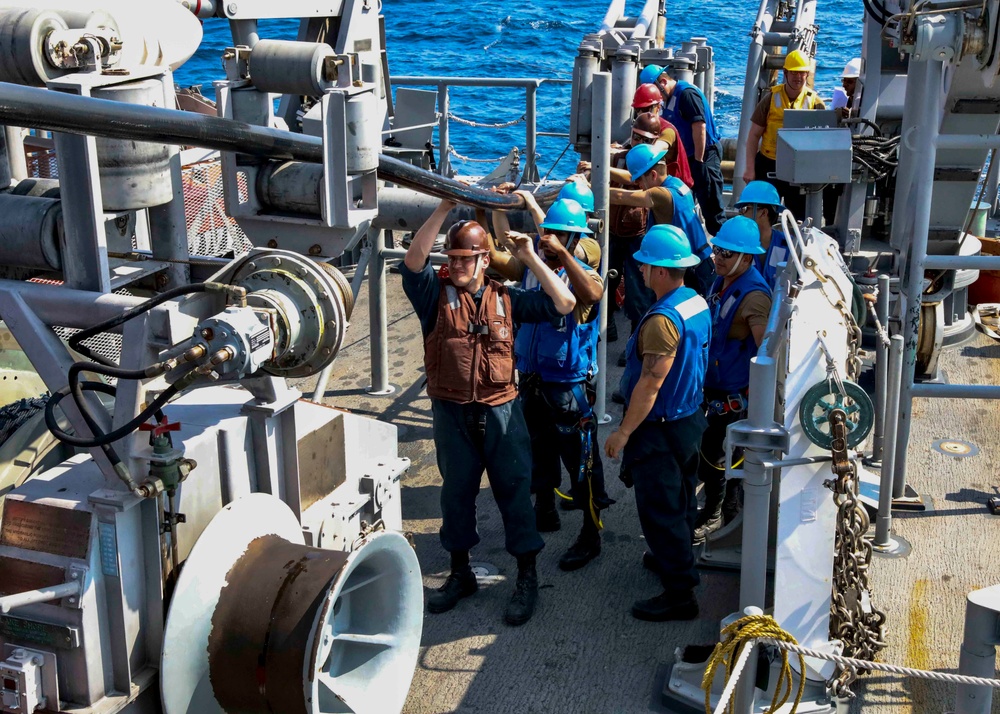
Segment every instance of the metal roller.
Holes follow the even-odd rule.
[[[330,83],[326,80],[325,64],[326,59],[337,55],[332,47],[324,43],[312,43],[264,39],[257,42],[250,55],[249,66],[252,84],[260,91],[294,95],[319,96]]]
[[[5,265],[44,270],[61,270],[60,237],[62,229],[62,205],[57,199],[28,196],[18,196],[0,193],[0,264]]]
[[[182,569],[166,621],[161,671],[161,692],[165,714],[219,714],[223,712],[317,714],[349,711],[361,714],[389,714],[401,711],[418,655],[423,603],[419,565],[412,548],[399,533],[376,533],[357,543],[351,553],[305,546],[300,523],[284,503],[269,494],[252,494],[225,507],[204,530]]]
[[[299,162],[275,162],[259,171],[257,179],[257,198],[263,204],[273,210],[319,217],[321,215],[323,166]]]
[[[27,8],[0,8],[0,80],[22,85],[42,86],[48,81],[63,75],[66,71],[55,67],[48,61],[45,46],[47,37],[51,32],[69,29],[65,21],[56,12]]]
[[[96,141],[103,203],[104,209],[110,211],[141,209],[161,205],[170,202],[174,195],[170,167],[171,147],[161,142],[142,142],[98,137]],[[136,82],[93,88],[92,93],[96,98],[140,106],[157,106],[163,103],[163,85],[158,79],[153,78]]]

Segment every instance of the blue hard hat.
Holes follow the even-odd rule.
[[[744,216],[736,216],[723,223],[718,232],[709,242],[713,248],[721,248],[743,254],[753,254],[758,255],[766,253],[765,249],[761,246],[759,229],[756,222]]]
[[[641,144],[630,149],[626,156],[626,165],[633,182],[647,172],[667,154],[667,149],[655,149],[652,145],[646,144]]]
[[[592,189],[585,183],[581,181],[575,180],[566,183],[560,191],[557,198],[560,199],[570,199],[575,201],[581,205],[586,212],[593,212],[595,207],[594,195]]]
[[[587,218],[585,210],[577,201],[563,197],[554,202],[545,215],[545,219],[540,226],[551,230],[565,231],[573,233],[577,232],[591,234],[592,230],[587,225]]]
[[[690,242],[683,230],[671,224],[656,224],[645,233],[639,249],[633,256],[639,263],[663,267],[683,268],[698,265],[702,260],[692,254]]]
[[[780,212],[784,210],[777,190],[771,183],[761,180],[756,180],[748,183],[743,190],[735,206],[739,208],[743,206],[752,204],[772,206]]]
[[[651,64],[646,66],[639,74],[639,84],[655,83],[657,79],[662,73],[666,71],[666,68],[655,64]]]

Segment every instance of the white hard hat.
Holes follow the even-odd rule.
[[[846,65],[842,74],[842,78],[859,78],[861,71],[861,58],[852,58]]]

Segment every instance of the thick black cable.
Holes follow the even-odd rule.
[[[197,283],[172,288],[159,294],[132,308],[127,309],[120,314],[110,319],[80,331],[69,338],[68,342],[70,347],[99,364],[110,367],[118,367],[114,362],[94,352],[81,344],[83,340],[118,326],[137,316],[142,314],[167,301],[184,295],[208,291],[207,283]]]

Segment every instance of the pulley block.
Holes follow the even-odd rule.
[[[800,423],[808,439],[813,443],[826,450],[830,449],[833,441],[829,416],[834,409],[842,409],[847,415],[847,440],[849,449],[856,447],[866,438],[873,428],[875,416],[873,403],[868,395],[858,384],[848,381],[842,381],[844,393],[840,392],[835,382],[829,381],[822,381],[809,389],[804,395],[799,408]]]

